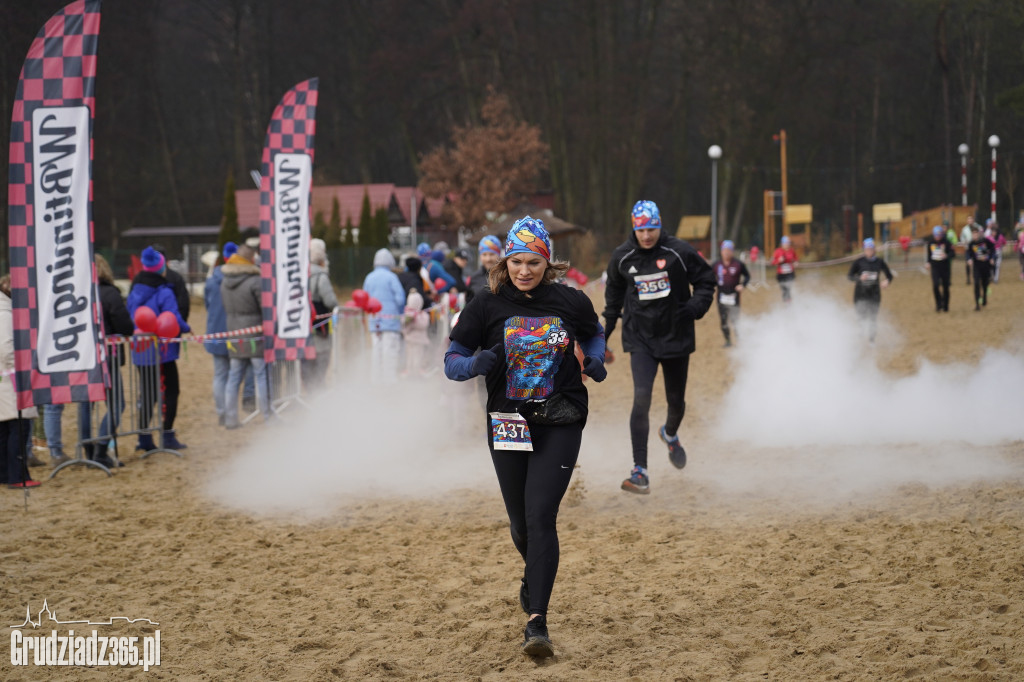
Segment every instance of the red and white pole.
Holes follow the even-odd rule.
[[[997,186],[997,149],[1000,143],[1000,138],[996,135],[989,136],[988,143],[992,150],[991,173],[991,206],[990,217],[994,222],[996,219],[996,212],[997,196],[996,192]]]
[[[958,146],[958,151],[961,157],[961,192],[962,206],[967,206],[967,155],[969,151],[968,145],[963,143]]]

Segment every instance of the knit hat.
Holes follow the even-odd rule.
[[[417,247],[417,256],[422,259],[429,259],[431,251],[429,244],[422,242]]]
[[[863,244],[863,248],[866,249],[870,248],[873,249],[875,248],[875,240],[871,237],[864,239]]]
[[[932,230],[932,234],[937,237],[942,236],[945,232],[944,226],[939,225],[935,225]]]
[[[478,247],[479,253],[490,252],[497,254],[500,256],[502,252],[502,248],[500,240],[494,235],[487,235],[480,240]]]
[[[453,254],[453,258],[461,258],[467,260],[469,259],[469,253],[465,248],[460,248],[455,250]]]
[[[231,241],[227,241],[224,246],[222,253],[223,259],[226,261],[233,255],[238,252],[238,245]]]
[[[444,252],[437,250],[433,250],[430,255],[430,259],[442,263],[444,260]]]
[[[790,244],[791,242],[790,238],[787,236],[782,236],[780,242],[781,246],[786,246]]]
[[[326,244],[323,239],[313,238],[310,242],[309,253],[310,261],[316,263],[326,262],[327,258],[326,253]]]
[[[149,272],[160,272],[164,269],[165,263],[165,257],[152,247],[146,247],[141,254],[141,259],[143,270]]]
[[[526,253],[539,255],[550,261],[551,250],[550,237],[541,220],[526,216],[514,223],[508,234],[505,249],[505,255],[510,256],[515,253]]]
[[[414,289],[410,289],[407,296],[406,305],[407,308],[411,308],[416,311],[422,310],[424,302],[423,297],[419,292]]]
[[[727,249],[734,250],[734,244],[732,240],[724,240],[721,244],[721,249],[723,250]]]
[[[643,229],[660,229],[662,225],[659,209],[653,201],[645,200],[640,200],[634,206],[632,212],[632,224],[634,230]]]
[[[387,248],[381,248],[374,254],[373,265],[375,267],[380,267],[393,268],[396,263],[395,258]]]

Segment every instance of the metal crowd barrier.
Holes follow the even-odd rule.
[[[53,478],[59,471],[72,466],[85,466],[99,469],[111,475],[108,466],[87,457],[88,452],[97,446],[108,445],[106,453],[117,466],[120,462],[118,455],[118,439],[130,436],[151,435],[155,447],[140,453],[139,460],[157,453],[168,453],[183,458],[182,452],[163,447],[164,386],[159,363],[159,346],[161,342],[156,335],[138,335],[130,338],[116,336],[107,339],[105,361],[107,365],[110,384],[106,390],[106,400],[92,403],[78,403],[88,406],[87,426],[80,424],[74,457],[54,468],[49,477]],[[153,364],[136,364],[131,350],[140,351],[146,360],[153,360]],[[128,358],[123,369],[120,363],[120,357]]]
[[[291,361],[277,361],[267,366],[267,379],[270,386],[270,407],[272,414],[279,415],[293,405],[298,405],[309,408],[309,404],[302,398],[302,384],[301,359]]]

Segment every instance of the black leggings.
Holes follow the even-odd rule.
[[[634,465],[647,468],[647,448],[649,432],[649,413],[652,397],[654,380],[660,363],[662,368],[667,403],[666,430],[669,437],[676,435],[685,413],[685,392],[688,373],[689,355],[670,358],[658,359],[646,353],[633,351],[631,355],[631,365],[634,388],[634,399],[630,422],[630,426]]]
[[[562,426],[530,426],[533,452],[494,450],[491,442],[491,454],[502,495],[510,522],[510,530],[513,543],[525,561],[525,577],[529,588],[530,614],[546,614],[559,563],[559,547],[556,524],[559,505],[568,487],[580,448],[583,427],[581,423]]]
[[[141,403],[140,410],[140,426],[144,428],[148,426],[151,420],[154,407],[159,397],[159,391],[163,391],[164,404],[163,409],[163,430],[168,431],[173,430],[177,410],[180,390],[179,375],[175,361],[160,364],[158,372],[159,384],[155,382],[157,371],[152,366],[138,367],[140,378]]]
[[[983,305],[987,305],[987,294],[992,275],[990,267],[980,268],[975,267],[974,296],[976,307]]]
[[[942,267],[933,262],[930,269],[931,273],[933,292],[937,310],[941,310],[948,311],[950,295],[950,267],[947,261]]]
[[[731,334],[737,334],[736,329],[740,313],[740,309],[739,305],[733,305],[731,306],[723,305],[720,300],[717,304],[720,318],[720,327],[724,337],[727,342],[731,342]]]

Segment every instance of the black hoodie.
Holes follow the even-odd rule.
[[[625,352],[645,352],[657,358],[680,357],[695,351],[694,321],[703,317],[713,303],[716,281],[712,269],[690,244],[662,231],[658,241],[651,249],[641,249],[634,233],[613,252],[607,271],[605,320],[608,337],[622,314],[623,319],[622,342]]]

